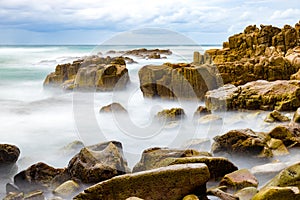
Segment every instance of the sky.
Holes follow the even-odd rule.
[[[300,0],[204,0],[96,0],[0,0],[0,44],[100,44],[112,38],[122,35],[130,36],[134,38],[155,34],[150,28],[155,28],[157,35],[160,31],[164,36],[167,31],[176,33],[174,37],[169,35],[168,40],[179,40],[178,35],[188,38],[198,44],[220,44],[230,36],[236,33],[242,32],[247,25],[254,24],[258,25],[263,24],[270,24],[275,26],[282,27],[286,24],[295,25],[300,19]]]

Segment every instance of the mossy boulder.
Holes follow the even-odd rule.
[[[73,198],[76,200],[109,200],[113,199],[124,200],[127,198],[134,196],[144,199],[161,200],[179,200],[189,194],[193,194],[194,193],[198,195],[206,196],[206,183],[209,179],[210,176],[208,168],[205,164],[199,164],[183,164],[164,167],[142,172],[118,176],[108,180],[99,183],[91,187],[86,189],[81,193]]]
[[[273,186],[261,190],[251,199],[254,200],[292,200],[290,199],[296,200],[300,200],[300,196],[299,189],[296,187],[279,187]]]
[[[141,158],[140,162],[135,165],[132,172],[137,172],[147,170],[173,165],[179,164],[194,163],[204,163],[208,166],[210,173],[210,179],[218,179],[222,177],[226,174],[237,170],[237,167],[226,158],[218,157],[211,157],[209,153],[201,152],[195,150],[189,149],[183,150],[167,149],[156,148],[150,149],[144,151]]]
[[[165,109],[157,113],[157,115],[155,116],[158,121],[164,122],[177,121],[185,118],[186,116],[184,110],[181,108],[173,108],[169,109]]]
[[[257,81],[254,81],[238,87],[231,85],[226,85],[218,89],[206,92],[205,101],[206,107],[212,110],[218,109],[233,110],[243,109],[254,110],[260,109],[261,110],[268,110],[289,111],[293,111],[297,109],[300,105],[300,81],[294,80],[279,80],[271,82],[261,80]]]
[[[106,142],[82,148],[80,152],[71,159],[68,165],[68,171],[72,178],[76,178],[80,180],[84,183],[96,183],[101,181],[106,180],[118,175],[125,174],[128,170],[127,163],[123,155],[122,144],[119,142],[113,141],[109,141],[111,142]]]
[[[288,125],[279,125],[272,129],[268,134],[271,138],[279,139],[279,140],[283,141],[284,145],[287,147],[291,146],[292,145],[299,144],[300,142],[300,126],[297,124],[292,124]]]
[[[265,119],[264,121],[269,123],[278,122],[287,122],[291,120],[286,116],[285,116],[278,111],[276,110],[275,110],[269,113],[268,114]]]

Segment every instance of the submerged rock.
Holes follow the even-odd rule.
[[[104,106],[100,109],[100,113],[109,113],[113,112],[122,113],[127,113],[127,111],[121,104],[117,103],[113,102],[115,103],[112,103],[106,106]]]
[[[162,65],[149,65],[145,66],[139,70],[140,88],[143,93],[144,97],[151,98],[159,97],[169,99],[198,99],[203,100],[205,93],[209,90],[217,88],[218,84],[218,79],[215,74],[213,66],[198,66],[190,64],[182,63],[176,64],[166,63]]]
[[[162,122],[164,122],[177,121],[182,119],[186,117],[184,110],[181,108],[173,108],[169,109],[165,109],[157,113],[156,118],[157,119]]]
[[[211,114],[211,110],[210,110],[207,108],[203,106],[199,106],[195,112],[194,114],[194,118],[197,117],[203,116]]]
[[[115,177],[106,181],[101,182],[87,189],[75,197],[73,198],[76,200],[97,200],[95,199],[108,200],[115,199],[124,200],[129,197],[134,196],[144,199],[161,200],[176,200],[181,199],[186,195],[194,193],[198,195],[206,196],[206,183],[210,177],[208,169],[205,164],[182,164],[180,165],[176,165],[164,167],[147,171],[124,175]]]
[[[269,123],[276,122],[285,122],[290,121],[290,119],[279,112],[280,111],[275,110],[271,112],[266,116],[266,117],[264,121]]]
[[[101,181],[106,180],[118,175],[125,174],[128,170],[127,163],[123,155],[122,145],[120,142],[112,141],[89,146],[81,149],[81,151],[70,160],[68,167],[68,171],[72,178],[76,178],[80,180],[84,183],[96,183]]]
[[[256,110],[254,109],[268,110],[289,111],[296,110],[300,105],[300,81],[292,80],[289,81],[285,80],[279,80],[272,82],[264,81],[260,80],[258,81],[250,82],[244,85],[237,87],[230,85],[226,85],[218,89],[207,92],[205,98],[206,107],[212,110],[220,109],[231,110],[243,109]]]
[[[8,144],[0,144],[0,167],[2,167],[6,165],[10,165],[15,163],[18,159],[20,154],[20,150],[17,146]]]

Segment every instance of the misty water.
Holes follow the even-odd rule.
[[[170,49],[174,54],[165,59],[149,60],[132,57],[139,63],[127,65],[130,77],[130,83],[125,91],[101,92],[66,92],[59,89],[43,89],[43,82],[47,74],[54,71],[56,64],[70,62],[81,57],[100,52],[104,53],[110,50],[124,50],[140,48],[141,46],[93,46],[0,46],[0,129],[1,143],[15,144],[20,148],[21,154],[16,166],[11,173],[1,178],[1,197],[5,192],[4,184],[10,180],[17,172],[25,169],[36,162],[44,162],[55,167],[67,167],[70,158],[76,153],[63,147],[74,141],[81,140],[86,146],[110,140],[116,140],[121,142],[130,167],[134,166],[139,159],[142,151],[151,147],[166,147],[179,148],[191,139],[208,138],[212,139],[214,136],[222,134],[229,130],[241,128],[250,128],[256,131],[268,131],[278,124],[268,124],[263,121],[267,113],[262,111],[216,112],[214,114],[221,116],[223,121],[213,122],[206,124],[193,123],[193,114],[199,105],[204,105],[204,102],[192,101],[170,101],[158,99],[144,99],[139,87],[138,70],[146,64],[161,64],[165,62],[192,62],[193,52],[218,47],[212,46],[142,46],[148,48]],[[187,117],[178,124],[163,126],[156,124],[153,120],[156,113],[160,110],[173,107],[180,107],[184,109]],[[116,114],[99,114],[99,108],[113,102],[120,102],[128,111],[128,116],[120,116]],[[260,164],[246,159],[233,161],[240,167],[250,167]],[[291,162],[298,157],[294,154],[282,161]],[[292,113],[283,113],[291,118]],[[210,149],[201,149],[207,151]]]

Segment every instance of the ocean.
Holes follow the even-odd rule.
[[[0,46],[0,129],[1,143],[15,144],[22,150],[16,168],[1,181],[0,189],[1,195],[5,192],[4,184],[13,177],[16,172],[23,170],[37,162],[44,162],[55,167],[66,167],[71,157],[76,153],[64,147],[71,143],[80,139],[86,146],[110,140],[116,140],[122,142],[125,155],[131,168],[138,161],[143,150],[152,147],[167,147],[178,148],[184,145],[188,140],[202,138],[212,138],[217,135],[236,128],[251,128],[256,131],[268,131],[275,125],[267,125],[262,121],[267,113],[257,111],[216,113],[224,119],[216,124],[196,124],[192,123],[193,114],[197,107],[205,102],[181,102],[156,99],[157,100],[144,99],[139,87],[138,70],[146,64],[161,64],[165,62],[192,62],[193,52],[222,47],[217,45],[187,46],[99,46],[88,45],[50,46],[36,45],[34,46]],[[43,82],[47,74],[54,71],[56,65],[71,62],[82,57],[99,53],[105,54],[108,50],[127,50],[141,47],[151,49],[157,48],[162,49],[169,49],[174,53],[166,59],[149,60],[136,58],[137,64],[127,64],[131,82],[125,91],[115,92],[80,92],[75,94],[57,89],[50,90],[43,87]],[[163,127],[150,128],[155,114],[160,110],[174,107],[183,107],[188,117],[182,123]],[[98,109],[115,101],[120,103],[128,110],[130,119],[123,122],[117,116],[106,114],[100,115]],[[286,113],[290,118],[293,113]]]

